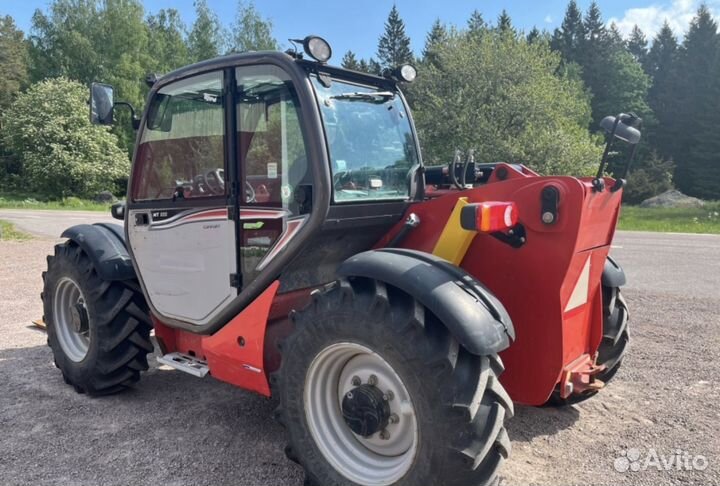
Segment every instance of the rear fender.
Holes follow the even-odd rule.
[[[460,344],[470,352],[477,355],[487,355],[497,353],[509,347],[515,336],[513,325],[505,308],[495,296],[477,280],[463,270],[436,256],[423,252],[405,249],[387,248],[363,252],[348,259],[339,266],[337,274],[342,277],[363,277],[377,280],[400,289],[416,299],[440,319]]]
[[[602,285],[605,287],[623,287],[626,283],[626,277],[624,271],[616,261],[612,257],[608,256],[605,263],[602,275]]]
[[[126,246],[123,229],[120,225],[112,224],[99,223],[91,225],[84,224],[71,227],[64,231],[61,236],[75,242],[88,255],[100,277],[106,281],[116,281],[136,279],[135,271]]]

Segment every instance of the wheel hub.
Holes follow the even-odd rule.
[[[86,307],[82,301],[78,301],[75,305],[71,307],[70,311],[71,317],[71,322],[73,329],[76,333],[83,333],[87,331],[89,326],[88,321],[88,315]]]
[[[395,370],[384,358],[364,345],[350,342],[339,342],[327,346],[314,358],[307,371],[304,395],[304,407],[309,430],[316,444],[324,456],[338,472],[356,484],[366,486],[387,486],[400,480],[413,464],[419,443],[418,424],[410,394],[403,381]]]
[[[346,393],[342,401],[342,411],[344,420],[347,425],[355,434],[367,438],[386,428],[390,420],[391,410],[386,397],[378,387],[367,384],[356,387],[352,390]]]
[[[88,353],[90,342],[89,314],[84,296],[78,284],[72,278],[64,277],[57,282],[53,298],[53,325],[57,334],[58,340],[63,350],[69,359],[76,362],[82,361]]]

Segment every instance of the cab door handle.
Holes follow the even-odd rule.
[[[149,225],[149,214],[147,213],[136,213],[134,214],[135,226],[140,226]]]

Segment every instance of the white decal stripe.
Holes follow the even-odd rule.
[[[565,311],[566,312],[579,307],[587,303],[588,299],[590,268],[590,256],[589,254],[574,289],[566,306]]]
[[[227,208],[214,209],[195,211],[192,210],[180,213],[169,219],[150,224],[152,228],[163,229],[167,229],[191,222],[201,222],[223,220],[227,219]],[[284,210],[246,209],[240,209],[240,220],[257,219],[278,219],[286,216],[290,213]]]
[[[287,222],[287,226],[285,232],[281,236],[279,240],[270,251],[262,260],[258,265],[257,270],[262,270],[287,244],[295,235],[307,219],[303,217],[304,218],[290,220]]]

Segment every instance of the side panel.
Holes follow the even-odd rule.
[[[511,347],[500,354],[507,368],[501,379],[515,402],[535,405],[544,404],[556,386],[565,367],[582,356],[594,356],[602,335],[601,293],[600,288],[601,276],[616,222],[621,193],[594,193],[584,181],[569,177],[538,177],[519,174],[472,189],[452,193],[414,205],[408,211],[418,215],[422,223],[401,243],[402,247],[431,252],[458,198],[467,196],[469,203],[491,200],[516,202],[520,215],[519,221],[526,229],[526,244],[516,249],[489,235],[480,233],[475,236],[460,266],[489,288],[505,306],[513,322],[517,336]],[[541,219],[541,191],[548,185],[555,186],[560,194],[556,224],[544,224]],[[385,239],[389,241],[399,229],[398,224]]]
[[[274,299],[280,282],[275,281],[255,300],[218,332],[210,336],[203,336],[179,329],[171,328],[153,315],[156,337],[163,353],[178,352],[193,356],[206,362],[210,371],[210,375],[217,379],[248,390],[254,391],[266,396],[270,396],[268,376],[269,372],[265,367],[265,351],[266,329]]]
[[[128,219],[128,230],[132,251],[141,275],[147,296],[155,311],[164,317],[199,325],[206,324],[237,295],[236,289],[230,285],[230,275],[235,270],[235,241],[233,221],[229,219],[225,207],[205,210],[182,212],[168,219],[158,219],[159,211],[130,211]],[[150,224],[137,224],[135,215],[148,215]]]

